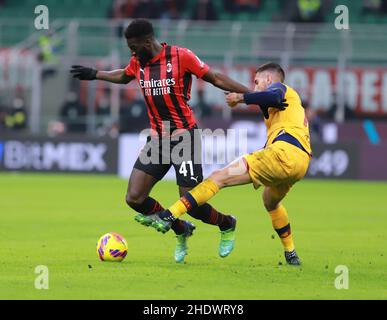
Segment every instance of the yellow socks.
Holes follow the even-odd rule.
[[[185,213],[191,209],[199,206],[205,203],[215,195],[219,190],[218,185],[213,181],[209,179],[204,180],[204,181],[188,192],[183,196],[175,203],[170,207],[168,209],[172,214],[175,218],[178,218]]]
[[[292,237],[290,225],[287,212],[283,205],[279,205],[278,208],[269,212],[272,222],[273,227],[279,236],[284,247],[287,252],[292,251],[295,249]]]

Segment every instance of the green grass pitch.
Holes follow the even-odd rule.
[[[189,243],[189,254],[184,265],[176,264],[173,259],[175,240],[172,232],[162,235],[135,222],[133,213],[124,202],[127,182],[111,176],[106,177],[70,175],[0,174],[0,181],[0,258],[0,299],[387,299],[387,183],[343,181],[303,181],[296,185],[284,202],[288,210],[298,253],[304,262],[301,268],[285,265],[280,241],[274,235],[269,218],[265,212],[261,200],[261,190],[255,191],[250,185],[222,190],[211,202],[220,211],[238,216],[236,247],[228,258],[222,259],[217,256],[219,233],[218,228],[196,221],[197,230]],[[129,253],[122,263],[99,262],[95,250],[97,239],[109,230],[119,232],[128,240]],[[160,182],[152,194],[167,206],[177,199],[177,188],[174,182]],[[49,270],[49,290],[37,290],[34,286],[36,265],[46,265]],[[349,269],[349,289],[335,289],[335,267],[343,264]]]

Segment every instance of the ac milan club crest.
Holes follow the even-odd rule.
[[[169,61],[166,66],[167,68],[166,70],[168,74],[169,73],[172,71],[172,65]]]

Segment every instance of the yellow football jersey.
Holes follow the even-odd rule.
[[[267,128],[267,146],[271,145],[273,141],[282,130],[283,130],[296,138],[302,145],[307,152],[311,155],[312,151],[311,150],[310,141],[309,126],[307,118],[299,96],[296,91],[287,85],[283,85],[286,89],[284,97],[288,106],[285,110],[281,111],[275,108],[269,108],[269,118],[264,120]]]

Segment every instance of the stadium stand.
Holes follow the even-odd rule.
[[[254,50],[252,43],[260,39],[252,38],[251,33],[258,31],[264,32],[261,38],[265,40],[265,45],[268,51],[283,49],[275,37],[270,39],[275,29],[289,18],[284,11],[288,9],[280,0],[260,0],[256,9],[246,10],[235,10],[231,13],[225,5],[227,1],[218,0],[214,2],[219,21],[206,23],[192,29],[189,24],[181,23],[182,19],[176,22],[164,18],[157,31],[169,41],[169,39],[179,39],[182,46],[186,44],[188,37],[190,44],[194,49],[202,45],[205,38],[209,39],[206,44],[207,51],[218,49],[222,50],[226,45],[219,35],[229,34],[232,39],[232,45],[248,53]],[[35,6],[43,4],[48,6],[51,20],[84,18],[95,19],[104,19],[110,17],[114,0],[68,0],[64,1],[48,0],[21,0],[17,1],[6,1],[0,9],[0,47],[10,46],[21,42],[35,32],[31,19]],[[101,38],[111,38],[112,33],[118,32],[107,26],[95,23],[89,26],[81,22],[79,35],[82,39],[80,45],[80,54],[85,55],[95,55],[102,56],[107,54],[108,46],[99,46],[98,44]],[[342,4],[347,5],[350,9],[350,20],[352,24],[361,23],[368,23],[383,24],[387,23],[387,15],[377,12],[364,11],[363,1],[333,0],[327,8],[333,12],[334,6]],[[307,37],[309,46],[302,49],[312,53],[319,52],[323,49],[328,53],[332,52],[329,45],[333,43],[336,48],[336,41],[332,41],[331,35],[327,40],[326,35],[330,30],[332,24],[330,23],[319,30],[309,30]],[[186,0],[180,18],[190,18],[198,0]],[[361,55],[362,48],[367,48],[367,36],[353,44],[355,51]],[[335,14],[326,14],[325,22],[333,22]],[[259,23],[261,30],[257,30],[256,23]],[[270,33],[265,36],[265,30],[269,29]],[[385,50],[384,45],[377,50]],[[160,5],[163,0],[156,0]],[[280,36],[280,29],[276,34]],[[185,36],[181,37],[184,30]],[[356,31],[361,33],[361,29]]]
[[[387,16],[380,10],[365,10],[363,1],[336,0],[324,1],[324,24],[297,23],[292,23],[289,6],[295,6],[298,0],[263,0],[251,1],[257,5],[249,9],[230,9],[230,4],[233,0],[213,0],[217,13],[217,21],[195,21],[189,20],[199,0],[186,0],[179,15],[180,19],[173,19],[161,10],[158,13],[161,19],[153,20],[158,38],[163,41],[189,48],[210,64],[219,67],[232,68],[239,65],[254,65],[268,60],[272,60],[293,66],[309,64],[315,66],[338,67],[339,57],[344,54],[348,66],[362,65],[383,67],[387,65],[385,54],[387,50],[387,44],[385,40]],[[42,109],[47,116],[54,112],[57,98],[65,96],[68,86],[67,69],[68,63],[74,62],[95,65],[102,62],[107,68],[114,58],[115,66],[127,64],[130,53],[124,40],[121,36],[122,29],[127,25],[131,17],[114,18],[113,9],[116,2],[112,0],[68,0],[64,1],[48,0],[7,0],[0,8],[0,48],[25,48],[39,51],[39,39],[51,36],[48,32],[35,30],[33,21],[35,5],[48,5],[50,17],[50,31],[52,35],[53,52],[58,57],[57,72],[47,82],[45,77],[42,83],[42,92],[56,92],[56,96],[43,94]],[[334,28],[334,7],[341,4],[347,5],[350,10],[350,32],[340,33]],[[172,3],[177,0],[153,0],[160,4],[165,1]]]

